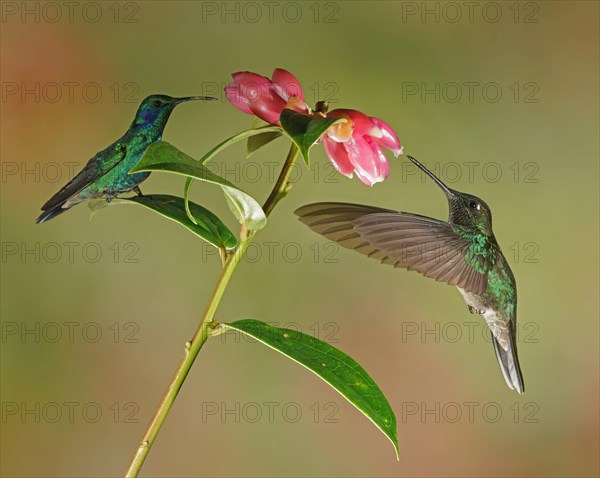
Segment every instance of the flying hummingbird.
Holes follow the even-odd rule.
[[[178,104],[192,100],[216,100],[216,98],[199,96],[176,98],[165,95],[151,95],[144,99],[140,105],[133,122],[125,134],[118,140],[91,158],[83,169],[42,206],[42,214],[37,218],[36,223],[41,223],[53,218],[85,200],[104,197],[108,201],[120,194],[132,190],[141,195],[139,184],[149,177],[149,172],[127,174],[137,164],[150,144],[161,139],[164,129],[173,110]]]
[[[318,233],[344,246],[398,268],[415,270],[427,277],[457,286],[468,306],[469,311],[483,316],[492,333],[492,340],[497,359],[507,385],[520,394],[524,394],[524,383],[518,359],[516,344],[516,316],[517,296],[515,279],[506,259],[503,255],[492,231],[492,218],[489,206],[478,197],[451,189],[414,158],[408,155],[410,160],[435,181],[447,197],[449,209],[448,222],[414,214],[368,206],[342,203],[315,203],[300,208],[295,212],[302,222]]]

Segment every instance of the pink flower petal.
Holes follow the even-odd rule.
[[[274,125],[279,125],[279,118],[283,108],[289,108],[304,114],[308,114],[309,109],[304,100],[304,96],[299,82],[291,73],[282,69],[276,69],[273,73],[273,81],[263,76],[247,71],[236,72],[232,74],[233,82],[226,86],[225,90],[227,98],[235,107],[248,114],[252,114]]]
[[[267,78],[261,75],[252,72],[245,71],[241,72],[236,72],[232,74],[234,82],[238,83],[243,86],[246,86],[250,84],[258,85],[260,87],[265,87],[269,88],[272,82]]]
[[[354,135],[362,136],[366,135],[379,137],[383,134],[372,120],[370,117],[359,111],[350,109],[335,109],[327,114],[327,117],[342,118],[348,118],[353,121]]]
[[[374,183],[372,182],[370,178],[364,175],[365,174],[357,170],[356,173],[357,173],[357,177],[366,185],[369,186],[373,186]]]
[[[379,157],[380,163],[380,177],[382,177],[381,182],[389,176],[390,168],[389,163],[385,155],[379,146],[376,142],[367,140],[369,143],[372,149]]]
[[[389,167],[385,158],[378,148],[374,149],[368,141],[361,136],[355,135],[349,142],[342,143],[348,153],[349,160],[354,166],[358,176],[365,184],[370,185],[384,180],[386,176],[385,172]]]
[[[263,97],[260,101],[250,102],[249,107],[254,114],[263,120],[274,125],[278,125],[280,115],[286,105],[285,101],[277,95],[268,95],[267,97]]]
[[[227,98],[231,104],[243,112],[249,114],[253,114],[251,110],[248,105],[248,101],[240,95],[240,88],[238,84],[233,82],[225,87],[225,91]]]
[[[240,95],[250,103],[259,103],[263,101],[272,99],[274,95],[271,81],[263,76],[248,72],[244,72],[235,79],[240,88]]]
[[[271,80],[263,76],[250,72],[237,72],[233,74],[234,82],[227,86],[225,89],[227,97],[232,104],[242,111],[248,114],[253,114],[266,121],[272,124],[278,124],[281,111],[285,108],[286,102],[275,92]]]
[[[396,134],[390,126],[386,123],[378,118],[372,117],[371,119],[378,128],[382,131],[383,135],[379,138],[375,137],[372,138],[377,144],[390,150],[391,150],[395,157],[397,157],[401,154],[403,149]]]
[[[295,97],[299,98],[304,104],[304,97],[301,85],[295,76],[285,69],[278,69],[273,70],[272,79],[274,88],[278,95],[282,97],[287,102],[290,98]]]
[[[272,89],[271,82],[268,78],[251,72],[243,71],[233,73],[232,76],[234,81],[228,85],[225,90],[228,99],[235,107],[248,114],[253,114],[253,113],[248,103],[255,102],[260,102],[263,97],[268,97]]]
[[[339,143],[327,138],[325,138],[323,142],[325,149],[327,155],[338,172],[352,179],[354,168],[348,157],[348,154],[342,143]]]

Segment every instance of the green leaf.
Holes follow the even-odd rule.
[[[314,117],[299,113],[289,109],[284,109],[280,116],[281,127],[284,131],[297,146],[302,154],[307,166],[309,165],[309,151],[312,147],[326,131],[329,127],[338,122],[347,121],[342,118],[326,118],[319,116]]]
[[[129,198],[116,198],[109,203],[102,199],[90,201],[89,206],[92,211],[92,217],[97,211],[110,206],[128,204],[137,204],[145,207],[167,218],[180,224],[215,247],[230,249],[236,246],[237,241],[234,235],[222,222],[216,215],[201,206],[190,202],[190,211],[196,222],[192,222],[188,217],[185,210],[183,198],[167,195],[151,195],[137,196]]]
[[[256,151],[267,144],[283,135],[281,131],[278,127],[276,131],[266,132],[248,137],[246,148],[246,158],[248,158]],[[251,128],[252,130],[270,125],[257,117],[253,117]]]
[[[129,173],[158,171],[175,173],[188,177],[192,177],[199,180],[219,185],[225,185],[235,187],[233,184],[214,173],[208,168],[174,146],[167,142],[159,141],[151,144],[147,149],[141,160],[137,164]]]
[[[265,227],[267,222],[267,218],[262,208],[254,199],[243,192],[238,188],[226,186],[222,186],[229,208],[240,224],[246,224],[249,230],[257,231]]]
[[[197,161],[167,142],[160,141],[151,144],[138,164],[130,172],[154,171],[170,172],[188,177],[184,191],[184,208],[190,220],[194,222],[194,216],[189,209],[189,193],[193,179],[218,185],[223,189],[227,200],[238,221],[246,226],[251,230],[260,230],[266,223],[266,216],[257,201],[232,183],[214,173],[202,164],[203,160]]]
[[[377,426],[391,442],[398,458],[398,445],[396,425],[396,418],[390,405],[382,392],[373,380],[357,362],[343,352],[328,344],[309,335],[290,329],[274,327],[260,321],[248,319],[227,323],[221,323],[222,328],[235,330],[254,338],[295,361],[317,375],[337,391]]]

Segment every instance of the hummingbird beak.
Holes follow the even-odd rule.
[[[444,192],[448,198],[455,196],[455,193],[450,189],[438,178],[424,166],[418,161],[414,157],[407,155],[408,159],[416,165],[420,169],[428,175]]]
[[[179,103],[190,101],[198,100],[207,101],[218,100],[218,98],[205,96],[190,96],[188,97],[184,97],[176,98],[176,102]]]

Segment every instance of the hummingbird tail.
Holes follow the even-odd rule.
[[[507,384],[511,389],[515,389],[520,394],[524,394],[525,389],[524,382],[518,359],[516,344],[514,334],[511,334],[509,345],[507,350],[504,350],[496,338],[492,336],[492,339],[498,362],[500,366],[503,375]]]
[[[63,208],[62,205],[59,205],[44,211],[42,213],[36,220],[36,225],[47,221],[61,214],[70,208]]]

